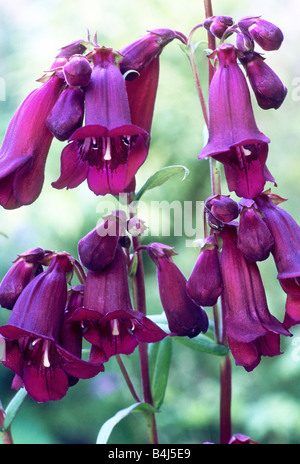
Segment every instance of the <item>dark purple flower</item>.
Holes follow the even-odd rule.
[[[271,251],[277,268],[278,274],[277,276],[282,287],[285,292],[300,295],[300,227],[290,214],[274,203],[268,194],[262,194],[254,199],[274,239],[274,245]]]
[[[99,271],[111,263],[114,259],[120,238],[124,235],[127,224],[127,220],[125,212],[117,211],[106,217],[103,221],[78,242],[78,251],[81,262],[88,269],[94,271]]]
[[[280,349],[280,335],[274,332],[268,331],[265,335],[258,338],[252,341],[247,343],[238,341],[228,337],[228,342],[229,348],[234,358],[236,365],[244,367],[247,372],[251,372],[259,365],[262,356],[271,357],[279,356],[282,352]],[[283,324],[284,328],[286,326]]]
[[[13,209],[21,206],[30,204],[35,201],[40,194],[44,180],[44,170],[47,157],[53,138],[53,134],[49,130],[46,125],[46,120],[57,100],[65,82],[54,74],[44,83],[27,97],[16,112],[9,125],[2,145],[0,151],[0,204],[7,209]]]
[[[113,262],[100,271],[88,271],[87,276],[82,307],[77,309],[68,320],[69,323],[80,321],[84,328],[83,332],[85,339],[92,344],[90,359],[94,362],[104,362],[116,354],[131,354],[140,342],[152,343],[162,340],[167,334],[149,319],[137,311],[133,311],[129,292],[127,272],[126,259],[123,249],[118,245]]]
[[[216,303],[223,290],[223,284],[220,267],[219,260],[218,246],[214,236],[207,237],[201,247],[199,256],[192,272],[187,282],[186,288],[189,296],[197,305],[206,306],[214,306]]]
[[[275,25],[259,17],[246,17],[241,19],[238,23],[239,28],[243,33],[247,35],[259,45],[263,50],[267,51],[278,50],[283,42],[284,37],[282,31]]]
[[[211,17],[206,19],[203,24],[204,26],[211,34],[220,39],[222,38],[227,29],[233,25],[233,21],[232,17],[226,16],[213,16]]]
[[[277,335],[290,335],[289,333],[275,317],[270,314],[268,307],[264,288],[260,273],[256,263],[247,260],[237,246],[237,231],[235,226],[230,226],[226,225],[223,230],[219,232],[222,239],[222,249],[220,262],[224,288],[222,295],[222,305],[225,317],[224,320],[228,339],[233,346],[235,342],[246,344],[247,349],[256,346],[257,350],[257,342],[253,346],[253,342],[258,340],[261,347],[266,340],[266,336],[273,338],[269,333]],[[265,355],[266,349],[261,354]]]
[[[192,338],[196,336],[201,332],[206,333],[209,321],[205,310],[199,305],[193,302],[186,290],[187,280],[181,271],[172,260],[171,257],[174,253],[170,248],[160,244],[153,243],[146,247],[148,254],[157,266],[157,273],[160,297],[163,308],[168,321],[169,328],[173,335],[186,336]]]
[[[46,123],[48,128],[57,139],[61,141],[64,141],[68,139],[76,129],[82,126],[84,115],[84,90],[78,87],[67,87],[62,92],[51,112],[47,118]]]
[[[41,264],[47,253],[46,251],[40,248],[35,248],[23,253],[15,260],[13,265],[4,277],[0,286],[0,305],[5,308],[11,310],[21,293],[34,277],[44,270]]]
[[[104,368],[102,364],[95,365],[83,361],[77,356],[65,349],[61,343],[61,330],[64,319],[64,313],[67,301],[67,282],[73,271],[74,259],[64,252],[55,256],[47,270],[35,277],[25,288],[17,300],[7,324],[0,328],[0,335],[5,338],[6,346],[5,358],[2,363],[15,372],[22,380],[29,395],[39,402],[43,402],[51,400],[58,400],[65,396],[69,387],[69,376],[80,378],[91,378]]]
[[[200,159],[212,156],[223,164],[228,185],[230,191],[235,191],[238,196],[250,198],[262,192],[266,181],[274,181],[265,165],[268,153],[268,144],[270,140],[260,132],[256,124],[252,107],[250,94],[245,77],[237,62],[237,53],[235,47],[230,44],[223,44],[218,47],[217,51],[219,66],[212,80],[209,93],[209,107],[210,111],[209,130],[209,138],[208,142],[199,155]]]
[[[125,78],[130,80],[137,78],[138,74],[142,72],[154,59],[158,58],[166,45],[176,38],[185,43],[187,39],[182,33],[168,29],[156,29],[150,31],[139,39],[127,45],[119,50],[119,52],[123,57],[120,63],[120,69],[123,74],[129,73]],[[129,71],[135,71],[132,73]]]
[[[255,95],[258,105],[265,110],[272,109],[277,109],[281,106],[287,95],[287,89],[277,75],[266,63],[264,58],[259,53],[247,53],[239,58],[247,73],[248,78]]]
[[[88,60],[83,56],[72,56],[67,63],[63,66],[63,71],[65,79],[68,85],[74,87],[85,87],[89,84],[92,71],[92,68]]]
[[[268,258],[274,243],[274,239],[264,220],[259,212],[254,200],[248,200],[242,199],[239,204],[241,209],[239,222],[237,246],[246,258],[250,261],[263,261]]]
[[[205,203],[205,208],[207,215],[207,219],[210,226],[211,227],[216,229],[221,228],[224,223],[229,223],[238,217],[239,213],[238,204],[228,196],[220,195],[215,195],[208,198]]]
[[[89,187],[96,195],[103,195],[108,193],[117,194],[131,189],[137,170],[146,159],[148,152],[148,147],[146,142],[148,135],[145,130],[132,124],[129,104],[124,80],[117,63],[118,55],[110,49],[104,48],[95,48],[90,56],[94,65],[90,81],[85,91],[85,126],[76,130],[72,135],[69,143],[62,152],[61,163],[61,174],[59,179],[52,184],[55,188],[74,188],[87,179]]]

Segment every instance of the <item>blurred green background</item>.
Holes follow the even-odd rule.
[[[149,29],[166,27],[187,33],[205,18],[201,0],[180,1],[164,0],[115,0],[110,2],[102,0],[15,0],[11,2],[0,0],[0,75],[6,86],[6,101],[0,101],[0,138],[1,142],[13,113],[28,93],[38,85],[35,81],[51,64],[59,48],[77,39],[86,39],[88,28],[92,35],[97,31],[100,44],[118,49],[141,36]],[[165,50],[161,58],[160,82],[153,124],[151,149],[148,159],[137,175],[138,188],[156,170],[168,165],[183,164],[190,170],[190,176],[183,184],[178,176],[161,188],[147,193],[145,201],[204,201],[210,194],[208,161],[198,161],[197,156],[203,145],[203,120],[188,62],[177,43],[173,41]],[[267,61],[283,80],[289,91],[286,101],[278,111],[263,112],[253,103],[259,128],[272,140],[268,166],[278,183],[276,193],[289,200],[282,206],[300,221],[299,198],[300,192],[299,169],[300,136],[299,131],[300,91],[300,63],[298,56],[300,7],[298,1],[254,0],[250,1],[214,0],[214,14],[230,15],[236,20],[249,15],[260,15],[279,26],[284,31],[285,39],[280,51],[267,53]],[[0,279],[4,276],[17,254],[36,246],[61,251],[65,250],[76,256],[78,240],[95,226],[100,217],[101,199],[94,196],[84,184],[75,190],[59,191],[52,189],[51,182],[59,177],[61,144],[54,142],[49,155],[43,192],[34,204],[14,211],[0,210],[0,229],[8,238],[0,236]],[[293,328],[294,338],[282,341],[283,355],[275,359],[264,359],[256,370],[250,374],[233,365],[233,433],[245,433],[261,443],[300,443],[300,363],[296,354],[300,330]],[[121,408],[133,403],[114,359],[107,364],[106,372],[89,381],[82,381],[70,389],[66,397],[58,403],[37,404],[28,397],[25,401],[12,428],[15,444],[29,444],[94,443],[101,425]],[[188,348],[174,343],[173,358],[165,401],[157,418],[161,444],[184,444],[218,442],[219,386],[219,359],[211,355],[191,352]],[[260,266],[271,312],[281,320],[284,316],[285,296],[279,287],[273,262],[269,260]],[[133,414],[115,428],[109,443],[146,443],[146,429],[142,415]],[[146,237],[145,241],[160,240],[175,247],[179,255],[174,259],[188,277],[197,256],[197,248],[185,247],[185,238],[171,237]],[[148,308],[150,313],[160,313],[162,309],[158,295],[155,268],[145,259]],[[13,395],[10,385],[14,375],[0,364],[0,399],[5,407]],[[138,358],[135,352],[125,362],[139,390]],[[198,63],[206,90],[207,63],[204,53],[198,53]],[[8,317],[8,311],[1,309],[0,323],[4,324]],[[204,32],[197,32],[195,40],[205,39]]]

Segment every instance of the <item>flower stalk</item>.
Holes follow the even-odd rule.
[[[231,435],[231,407],[232,387],[231,360],[228,354],[225,359],[221,360],[220,371],[220,444],[225,444],[229,442]],[[221,173],[216,160],[210,157],[210,170],[212,195],[221,195]],[[217,304],[213,308],[216,342],[224,344],[226,341],[226,337],[224,325],[222,323],[221,334],[219,325],[220,323],[219,310]],[[213,16],[212,0],[204,0],[205,17],[209,18]],[[208,32],[208,48],[215,51],[216,45],[216,41],[214,36]],[[210,85],[214,75],[214,68],[211,62],[209,60],[209,85]]]

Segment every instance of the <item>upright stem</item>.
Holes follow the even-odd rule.
[[[134,285],[135,289],[134,290],[136,302],[136,309],[144,315],[146,315],[146,295],[145,291],[144,268],[142,255],[142,251],[137,251],[138,262]],[[149,404],[154,405],[153,401],[149,371],[148,347],[147,343],[140,342],[139,345],[139,349],[142,381],[144,401]],[[148,435],[150,444],[158,444],[158,438],[155,414],[147,414]],[[141,245],[139,237],[133,237],[133,250],[136,251]]]
[[[231,409],[232,387],[232,383],[231,360],[229,354],[221,361],[220,370],[220,444],[228,444],[231,437],[232,428],[231,421]],[[212,192],[213,195],[221,195],[221,177],[216,160],[210,157],[210,168]],[[204,0],[205,17],[208,18],[214,15],[211,0]],[[215,51],[216,46],[216,42],[215,38],[212,34],[208,33],[208,48]],[[221,343],[226,344],[226,337],[224,320],[224,316],[222,313],[222,326]],[[218,326],[215,330],[219,333],[219,323],[218,310],[215,305],[214,310],[214,314],[215,322]],[[214,68],[209,61],[209,85],[214,77]]]

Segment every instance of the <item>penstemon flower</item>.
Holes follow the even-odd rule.
[[[229,191],[235,191],[238,196],[246,198],[252,198],[262,192],[266,181],[274,181],[266,166],[266,162],[268,154],[268,145],[270,141],[257,127],[252,107],[250,94],[246,79],[237,62],[237,50],[233,45],[225,43],[219,46],[216,52],[219,61],[219,65],[210,85],[209,98],[210,117],[209,122],[209,141],[198,156],[201,159],[211,156],[223,164],[228,185]]]
[[[22,381],[29,395],[39,402],[44,402],[52,400],[59,400],[65,396],[69,387],[69,376],[77,378],[91,378],[104,369],[102,364],[94,365],[83,360],[75,354],[66,349],[68,342],[61,340],[61,332],[64,320],[64,314],[68,296],[67,291],[68,275],[73,272],[73,259],[67,253],[62,253],[55,256],[47,270],[35,277],[24,289],[15,304],[7,324],[0,328],[0,333],[6,343],[6,355],[3,364],[15,372]]]
[[[68,323],[80,321],[83,327],[83,337],[92,344],[90,359],[94,362],[99,363],[108,361],[110,357],[119,354],[131,354],[140,342],[158,342],[168,335],[149,319],[139,312],[133,310],[128,285],[128,275],[125,255],[122,247],[118,245],[113,259],[110,264],[98,271],[88,271],[86,281],[82,306],[76,309],[67,319]]]

